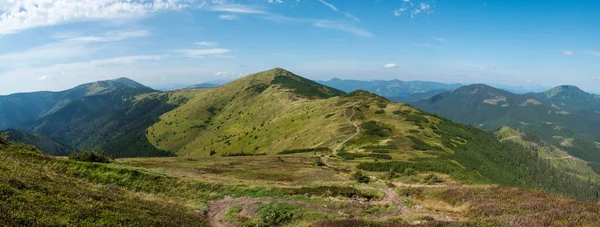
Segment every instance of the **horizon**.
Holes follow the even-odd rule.
[[[17,94],[40,92],[60,92],[75,88],[79,86],[98,82],[109,81],[113,81],[121,79],[127,79],[153,89],[164,92],[172,90],[188,89],[188,86],[203,84],[223,85],[244,77],[254,75],[252,74],[263,72],[269,70],[263,70],[229,80],[218,80],[206,81],[195,83],[169,83],[150,85],[144,83],[128,77],[122,77],[110,78],[101,80],[85,82],[62,90],[46,90],[28,91],[5,94],[0,93],[0,96],[7,96]],[[316,82],[324,82],[331,81],[335,79],[346,81],[350,80],[372,82],[379,81],[390,82],[394,80],[404,82],[430,82],[451,85],[459,85],[459,88],[475,85],[484,85],[511,93],[516,94],[539,93],[548,91],[559,87],[568,86],[573,86],[583,91],[591,94],[600,95],[600,94],[583,89],[575,85],[563,84],[550,87],[539,87],[537,91],[532,91],[522,92],[526,90],[533,90],[522,86],[512,86],[500,84],[472,83],[447,83],[435,81],[415,80],[398,80],[400,79],[383,80],[375,79],[371,80],[349,79],[343,79],[334,77],[327,80],[312,80]],[[181,88],[161,90],[170,85],[176,85]],[[525,90],[517,92],[511,89],[518,89],[520,88]],[[287,71],[288,70],[280,67],[274,67],[276,68],[280,68]],[[297,75],[303,77],[305,76],[299,75]]]
[[[594,39],[600,32],[592,27],[582,25],[600,21],[595,15],[600,4],[581,1],[531,1],[524,4],[520,1],[435,1],[431,0],[373,1],[350,2],[338,0],[286,1],[280,0],[208,1],[161,0],[157,1],[89,0],[87,4],[64,6],[71,0],[63,0],[41,4],[42,0],[33,0],[31,5],[20,1],[0,2],[0,80],[0,94],[65,90],[81,84],[121,77],[127,77],[151,87],[166,84],[194,84],[218,80],[231,80],[268,68],[283,67],[309,79],[325,81],[329,79],[426,81],[446,83],[501,85],[515,87],[539,86],[549,88],[565,85],[574,85],[589,93],[599,93],[598,82],[600,47]]]

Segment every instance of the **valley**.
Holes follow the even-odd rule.
[[[346,92],[311,81],[284,69],[276,68],[246,76],[215,88],[194,88],[165,92],[135,88],[105,88],[103,92],[82,97],[47,115],[23,125],[0,138],[0,188],[7,199],[0,203],[0,218],[6,225],[67,225],[71,223],[95,222],[104,225],[126,224],[184,226],[558,226],[566,223],[587,226],[600,221],[599,192],[599,176],[589,161],[571,154],[568,149],[533,137],[526,132],[507,126],[495,130],[487,131],[420,110],[408,104],[394,102],[365,90]],[[85,201],[95,201],[92,207],[76,200],[81,192]],[[16,208],[22,203],[39,204],[44,206]],[[35,145],[46,154],[18,141]],[[494,105],[511,100],[497,98]],[[69,158],[53,157],[68,152]],[[62,191],[56,198],[47,194]],[[43,174],[31,176],[35,170]],[[76,186],[66,188],[65,182]],[[82,154],[76,160],[72,154]]]

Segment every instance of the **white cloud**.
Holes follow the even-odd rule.
[[[194,43],[197,45],[204,46],[213,46],[218,44],[214,42],[209,42],[203,41],[202,42],[198,42]]]
[[[238,4],[227,4],[225,5],[217,5],[209,8],[208,10],[218,12],[223,12],[237,14],[267,14],[269,13],[265,11],[258,7],[254,6]]]
[[[433,39],[432,37],[433,40],[441,42],[447,42],[447,40],[443,38],[434,37]]]
[[[403,0],[401,6],[397,9],[393,11],[392,11],[395,16],[400,16],[404,14],[405,12],[409,12],[411,18],[414,18],[420,14],[424,13],[429,14],[434,13],[433,9],[435,6],[434,4],[434,0],[423,0],[419,1]]]
[[[84,61],[40,67],[30,68],[20,68],[10,71],[0,73],[0,94],[8,94],[18,92],[25,92],[45,90],[55,91],[68,89],[83,83],[116,78],[125,76],[145,84],[152,85],[160,84],[161,78],[167,78],[171,82],[178,82],[190,84],[205,80],[214,80],[214,73],[228,66],[213,62],[196,62],[192,65],[185,66],[172,64],[168,61],[158,61],[167,57],[163,55],[138,55],[136,56],[122,56],[114,58],[99,59],[91,61]],[[235,71],[227,70],[232,73]]]
[[[398,64],[392,63],[387,63],[389,64],[385,64],[384,67],[387,68],[397,68],[398,66]]]
[[[200,58],[205,56],[206,55],[216,55],[229,53],[230,51],[229,49],[217,48],[213,49],[187,49],[175,50],[172,52],[177,53],[178,53],[188,57],[193,57]]]
[[[101,45],[90,45],[93,44],[115,42],[128,39],[151,35],[147,30],[133,30],[131,31],[110,31],[98,36],[90,35],[86,36],[82,36],[70,34],[57,34],[52,37],[57,41],[28,49],[23,51],[19,51],[0,54],[0,68],[3,67],[11,68],[37,66],[47,64],[63,63],[70,60],[90,55],[106,48]]]
[[[92,21],[132,19],[146,17],[161,11],[182,9],[188,7],[195,1],[191,0],[139,0],[135,1],[129,0],[24,0],[0,0],[0,35],[10,34],[33,28],[62,24],[80,21]],[[205,1],[201,1],[203,5]]]
[[[279,3],[279,4],[284,2],[282,1],[284,0],[268,0],[269,3]]]
[[[367,37],[373,36],[373,34],[368,31],[349,24],[339,21],[322,20],[314,23],[314,26],[324,28],[339,30],[355,34],[355,35]]]
[[[87,63],[94,66],[111,65],[115,65],[132,64],[138,62],[138,61],[153,60],[155,61],[164,59],[166,57],[162,55],[135,55],[133,56],[116,57],[112,58],[98,60],[94,60]]]
[[[317,0],[320,2],[331,9],[332,10],[337,12],[338,10],[336,6],[323,0]]]
[[[54,38],[61,39],[67,42],[79,42],[83,43],[94,42],[111,42],[123,40],[132,38],[145,37],[151,35],[150,31],[144,30],[136,30],[130,31],[122,30],[120,31],[112,31],[104,33],[102,36],[96,36],[92,35],[84,36],[77,36],[59,35],[55,35]]]
[[[236,20],[239,18],[235,15],[231,14],[222,14],[224,15],[219,15],[219,19],[224,20]]]
[[[361,22],[361,20],[359,18],[348,12],[344,12],[344,15],[348,18],[357,22]]]
[[[229,72],[221,71],[219,71],[215,73],[215,76],[224,77],[228,77],[233,75],[233,73]]]
[[[598,51],[597,51],[588,50],[583,52],[586,54],[596,56],[600,56],[600,52]]]
[[[403,14],[407,9],[406,7],[402,7],[398,9],[393,11],[394,15],[395,16],[399,16]]]
[[[574,52],[569,50],[564,50],[566,51],[562,51],[561,54],[567,56],[573,56],[575,53]]]

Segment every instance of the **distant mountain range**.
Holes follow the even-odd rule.
[[[355,80],[346,80],[335,78],[328,81],[318,81],[319,83],[339,89],[347,92],[351,92],[357,90],[366,90],[381,96],[388,97],[407,97],[417,93],[429,92],[433,90],[444,91],[453,90],[463,85],[460,84],[447,84],[435,82],[421,81],[410,81],[392,80],[388,81],[380,80],[367,81]]]
[[[600,96],[587,93],[574,86],[559,86],[540,93],[516,94],[482,84],[476,84],[462,87],[450,92],[445,92],[426,99],[411,102],[415,107],[444,116],[456,121],[477,126],[484,129],[492,129],[504,126],[520,129],[563,149],[573,155],[589,162],[596,171],[600,173],[600,143],[596,142],[600,140]]]
[[[451,84],[427,81],[412,81],[390,80],[373,80],[369,81],[361,80],[349,80],[334,78],[328,81],[317,81],[320,83],[348,92],[360,89],[372,92],[378,95],[386,97],[392,100],[400,101],[404,102],[409,101],[415,101],[424,98],[428,98],[434,95],[447,91],[451,91],[465,85],[457,83]],[[547,90],[545,87],[533,84],[518,86],[513,86],[494,84],[493,86],[513,93],[520,94],[535,92],[541,92]]]
[[[0,96],[0,130],[13,127],[17,127],[26,122],[32,121],[50,114],[64,107],[71,102],[87,96],[92,96],[103,93],[107,94],[114,90],[130,88],[143,89],[147,91],[153,91],[153,90],[132,80],[125,78],[118,78],[120,79],[95,82],[81,85],[71,89],[59,92],[49,92],[45,91],[28,93],[20,93],[4,96]]]
[[[195,84],[175,83],[168,84],[164,84],[152,86],[152,88],[156,89],[156,90],[165,92],[192,88],[212,88],[217,87],[226,83],[230,81],[222,80],[216,80],[218,81],[203,82],[205,83]]]

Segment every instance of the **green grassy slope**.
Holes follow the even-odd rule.
[[[147,134],[148,140],[158,148],[182,154],[209,156],[212,152],[218,154],[251,153],[275,153],[288,149],[335,145],[335,139],[352,132],[339,129],[352,125],[344,115],[347,108],[352,106],[353,100],[335,97],[344,93],[340,91],[312,82],[281,69],[275,69],[251,75],[213,89],[201,91],[187,103],[161,117],[161,121],[149,128]],[[328,118],[327,114],[335,114]]]
[[[179,204],[148,199],[135,192],[146,188],[135,179],[141,178],[144,174],[130,175],[125,182],[130,186],[90,181],[95,177],[104,176],[118,179],[127,174],[127,170],[115,171],[98,164],[82,163],[58,159],[44,155],[31,147],[17,144],[9,144],[0,140],[0,225],[5,226],[156,226],[208,226],[207,222],[201,214]],[[138,190],[132,185],[139,185]]]

